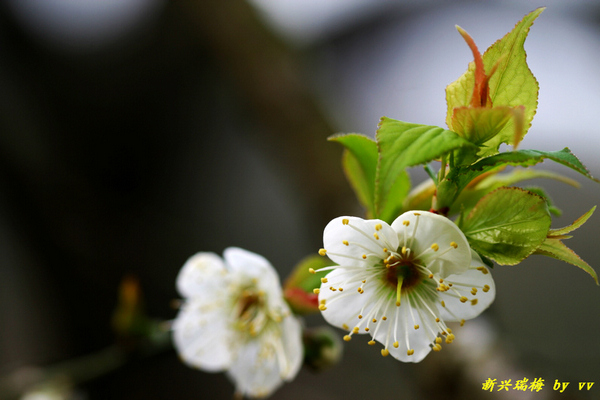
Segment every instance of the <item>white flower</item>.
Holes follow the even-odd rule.
[[[224,260],[213,253],[199,253],[190,258],[183,267],[177,279],[177,289],[186,300],[173,324],[175,347],[185,363],[209,372],[225,371],[235,384],[238,394],[253,397],[263,397],[269,395],[285,381],[293,380],[302,364],[303,352],[300,323],[292,314],[282,295],[282,291],[277,273],[267,260],[258,255],[239,248],[229,248],[224,251]]]
[[[343,338],[348,342],[353,334],[368,333],[374,338],[368,343],[374,346],[375,340],[383,344],[382,355],[390,354],[401,361],[419,362],[432,350],[441,351],[441,342],[451,343],[456,337],[446,323],[474,318],[489,306],[496,296],[493,279],[477,254],[471,250],[465,236],[453,222],[443,216],[423,211],[411,211],[403,214],[390,225],[380,220],[365,220],[355,217],[340,217],[331,221],[324,230],[324,248],[319,251],[339,265],[321,269],[332,270],[322,281],[319,291],[320,308],[325,319],[331,324],[350,332]]]

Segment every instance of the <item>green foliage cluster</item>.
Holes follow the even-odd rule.
[[[527,15],[507,34],[481,55],[472,38],[462,28],[456,27],[471,49],[474,59],[464,74],[446,88],[447,112],[446,121],[448,128],[409,123],[382,116],[374,139],[357,133],[336,135],[328,139],[344,146],[342,162],[347,178],[369,218],[375,218],[390,222],[403,212],[410,210],[427,210],[451,217],[456,217],[456,222],[466,236],[472,248],[491,264],[491,259],[500,265],[516,265],[531,254],[546,255],[578,266],[598,281],[595,271],[561,242],[571,236],[565,235],[583,224],[593,213],[594,207],[571,225],[561,229],[551,229],[552,214],[560,215],[560,211],[553,205],[542,188],[524,189],[510,186],[528,179],[541,177],[559,180],[577,187],[577,183],[556,173],[526,169],[548,159],[563,165],[595,181],[586,168],[568,148],[557,151],[522,150],[516,149],[530,127],[537,108],[539,84],[527,65],[524,44],[530,28],[544,8],[539,8]],[[412,189],[407,168],[423,165],[432,179]],[[513,146],[511,151],[499,152],[501,144]],[[438,160],[441,165],[436,172],[431,165]],[[508,166],[517,167],[506,172]]]

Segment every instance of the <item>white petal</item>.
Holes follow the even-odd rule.
[[[493,279],[488,267],[483,264],[477,254],[473,251],[473,257],[471,266],[469,270],[461,274],[447,276],[446,281],[455,283],[452,287],[466,289],[464,294],[468,299],[464,304],[449,291],[439,294],[440,300],[444,301],[446,307],[439,306],[440,316],[446,321],[460,321],[461,319],[468,320],[476,317],[487,308],[495,300],[495,287]],[[470,291],[472,287],[478,288],[475,296]],[[486,292],[482,289],[486,284],[490,289]],[[481,267],[481,270],[476,269]]]
[[[280,368],[281,376],[285,381],[291,381],[297,374],[301,368],[304,356],[304,350],[302,340],[302,328],[300,322],[296,317],[289,315],[282,322],[280,326],[281,327],[282,337],[281,336],[283,350],[287,360],[287,365]]]
[[[230,247],[224,250],[224,258],[228,268],[231,273],[233,278],[239,282],[249,281],[255,278],[257,287],[268,294],[269,299],[280,299],[282,295],[281,287],[278,274],[268,260],[258,254],[236,247]]]
[[[230,367],[234,353],[231,346],[233,332],[230,328],[231,324],[221,302],[208,303],[205,299],[194,299],[183,305],[173,324],[173,336],[175,347],[184,362],[192,366],[211,372],[221,371]]]
[[[440,215],[425,211],[410,211],[401,215],[390,225],[398,234],[401,247],[405,242],[417,256],[428,251],[420,258],[432,272],[443,278],[449,275],[463,272],[467,270],[471,259],[470,248],[465,236],[459,228],[449,219]],[[439,246],[439,250],[435,252],[429,249],[434,243]],[[452,241],[456,244],[457,248],[451,248]],[[403,221],[408,221],[409,225],[405,226]]]
[[[294,317],[288,316],[281,325],[271,326],[268,330],[257,337],[245,342],[239,350],[237,357],[227,374],[235,383],[237,391],[244,395],[255,397],[264,397],[269,395],[281,385],[284,380],[290,380],[294,378],[300,367],[302,359],[301,330],[299,323]]]
[[[381,285],[374,281],[369,281],[363,286],[364,290],[362,294],[357,291],[362,282],[356,282],[352,284],[344,284],[349,280],[356,280],[356,272],[342,268],[337,268],[326,276],[328,283],[322,283],[319,295],[319,301],[321,305],[324,300],[326,309],[321,312],[326,321],[330,324],[348,331],[360,323],[358,316],[362,311],[365,316],[374,305],[374,300],[377,289]],[[331,291],[330,286],[338,289],[342,287],[344,291]]]
[[[397,235],[386,222],[379,220],[366,220],[356,217],[350,217],[346,216],[336,218],[329,222],[324,231],[323,242],[329,258],[334,262],[340,265],[356,266],[365,265],[372,265],[380,261],[388,255],[382,250],[385,248],[396,250],[398,246],[398,240]],[[349,224],[343,224],[346,219]],[[365,260],[363,254],[368,257]]]
[[[419,312],[415,306],[416,303],[413,297],[410,301],[408,296],[403,294],[400,307],[396,307],[395,304],[391,304],[386,314],[387,320],[383,322],[380,318],[378,323],[383,324],[380,328],[376,330],[375,340],[386,346],[386,344],[391,356],[403,362],[419,362],[423,360],[431,350],[430,344],[435,339],[432,333],[428,333],[426,323],[433,327],[435,326],[435,321],[430,315],[423,311]],[[410,357],[407,352],[409,348],[415,351]],[[393,346],[395,340],[399,343],[397,348]],[[419,329],[414,329],[415,325],[419,325]],[[384,325],[390,323],[391,327]],[[408,335],[408,345],[406,338]]]
[[[206,252],[202,252],[196,254],[188,259],[178,274],[176,281],[177,288],[180,294],[185,297],[200,296],[204,295],[210,297],[214,291],[223,288],[226,270],[223,260],[217,254]]]

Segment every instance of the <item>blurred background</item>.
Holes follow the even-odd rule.
[[[227,246],[239,246],[266,256],[285,278],[300,259],[322,247],[322,229],[334,216],[362,214],[341,170],[341,148],[325,139],[336,132],[359,132],[373,136],[380,116],[445,127],[445,87],[464,72],[472,55],[453,25],[460,25],[471,34],[482,51],[506,33],[528,12],[540,6],[548,7],[533,26],[526,44],[529,65],[540,84],[539,109],[522,147],[556,151],[568,145],[597,178],[600,174],[600,74],[600,5],[595,1],[535,1],[250,0],[206,1],[128,0],[5,0],[0,3],[0,378],[1,398],[18,398],[17,389],[38,378],[45,367],[90,354],[107,360],[116,336],[110,326],[121,280],[129,274],[138,277],[147,314],[166,321],[174,318],[175,277],[187,258],[200,250],[221,253]],[[273,394],[272,399],[414,398],[459,399],[493,398],[576,399],[597,398],[600,392],[600,342],[593,339],[600,330],[600,290],[589,276],[572,265],[535,255],[516,267],[494,267],[498,297],[488,311],[458,331],[455,343],[415,366],[384,357],[360,339],[345,344],[343,363],[318,375],[304,368],[296,380]],[[209,374],[187,368],[169,348],[156,354],[135,358],[109,373],[91,371],[85,382],[60,399],[230,399],[234,389],[223,374]],[[582,182],[577,192],[557,182],[540,181],[564,213],[552,227],[566,226],[600,201],[600,185],[547,162],[537,167],[559,171]],[[600,271],[598,214],[566,244],[591,265]],[[481,384],[489,378],[499,381],[544,378],[546,386],[539,392],[483,392]],[[552,390],[555,380],[571,383],[562,395]],[[578,382],[597,382],[590,390],[578,390]],[[320,315],[306,319],[309,326],[323,324]],[[415,168],[414,183],[420,182],[426,174]]]

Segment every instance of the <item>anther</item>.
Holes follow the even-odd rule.
[[[358,328],[357,326],[353,328],[353,332],[354,334],[358,334],[359,332],[359,326]]]
[[[417,330],[418,330],[420,326],[417,324],[415,326],[414,324],[414,329]]]
[[[360,313],[358,316],[358,319],[362,319],[363,317]]]
[[[374,323],[378,322],[377,321],[377,319],[373,318],[372,321]]]
[[[405,220],[402,222],[404,226],[408,226],[410,225],[410,221],[406,220]]]
[[[375,345],[376,342],[373,340],[372,340],[368,342],[368,345]]]
[[[338,288],[339,291],[343,291],[343,288],[339,287],[341,288]]]
[[[381,354],[384,358],[385,357],[389,355],[389,350],[387,349],[383,349],[381,350]]]
[[[373,233],[374,238],[377,240],[379,240],[379,235],[377,233]]]
[[[388,251],[388,249],[384,247],[383,250],[384,253],[387,253]]]
[[[316,274],[316,272],[313,268],[309,268],[309,273],[314,274]]]
[[[406,246],[403,246],[401,250],[402,255],[405,256],[407,254],[407,250]]]
[[[471,305],[474,306],[478,303],[478,299],[472,299],[471,301]]]
[[[440,322],[440,318],[438,317],[437,316],[435,320],[437,324],[438,323]]]
[[[431,279],[435,278],[434,277],[434,275],[433,274],[429,274],[428,278],[429,277]]]
[[[342,243],[347,246],[349,246],[349,242],[347,240],[343,240]]]
[[[325,277],[321,278],[321,280],[322,283],[327,283],[328,281],[329,280]]]
[[[442,338],[441,337],[437,337],[435,340],[436,343],[439,344],[442,342]]]
[[[338,290],[333,287],[331,285],[329,289],[332,291],[335,291]]]
[[[479,266],[481,267],[477,267],[477,270],[481,271],[484,275],[489,273],[489,272],[485,267]]]
[[[385,317],[384,315],[382,318],[383,321],[386,321],[387,319],[386,315]]]
[[[328,308],[323,304],[322,304],[320,305],[319,306],[319,310],[324,311]]]
[[[343,225],[348,225],[349,223],[349,219],[343,219],[342,221]]]
[[[326,249],[322,248],[318,251],[319,255],[324,256],[325,256],[327,252]]]
[[[471,293],[472,295],[476,295],[477,294],[477,290],[476,288],[472,288]]]
[[[315,288],[314,290],[313,288],[313,292],[314,294],[318,294],[320,293],[320,289],[319,288]]]
[[[407,355],[410,356],[414,354],[414,349],[411,349],[407,350]]]
[[[460,326],[464,326],[465,322],[465,320],[463,319],[461,319],[460,324]]]
[[[382,225],[380,224],[376,224],[375,227],[376,231],[378,231],[382,229]]]
[[[490,289],[489,285],[485,284],[487,285],[484,285],[483,290],[482,288],[483,292],[488,292]]]
[[[464,303],[468,300],[465,296],[461,296],[459,300],[463,303]]]
[[[370,329],[367,327],[364,328],[365,332],[368,332]]]
[[[455,242],[453,240],[450,244],[450,246],[456,249],[458,246],[459,245]]]
[[[349,329],[348,325],[344,323],[342,326],[343,329],[348,330]]]
[[[399,346],[399,342],[397,341],[393,343],[393,347],[396,348],[400,347]]]
[[[367,257],[366,253],[365,255],[364,253],[362,256],[363,259],[366,259]]]
[[[436,253],[439,249],[439,245],[436,243],[434,243],[431,245],[431,249],[435,251]]]
[[[432,350],[437,352],[441,351],[442,348],[440,344],[435,344],[432,348]]]
[[[446,307],[445,303],[442,299],[441,303],[442,307]]]
[[[349,335],[345,335],[343,338],[344,341],[349,341],[353,338]]]

